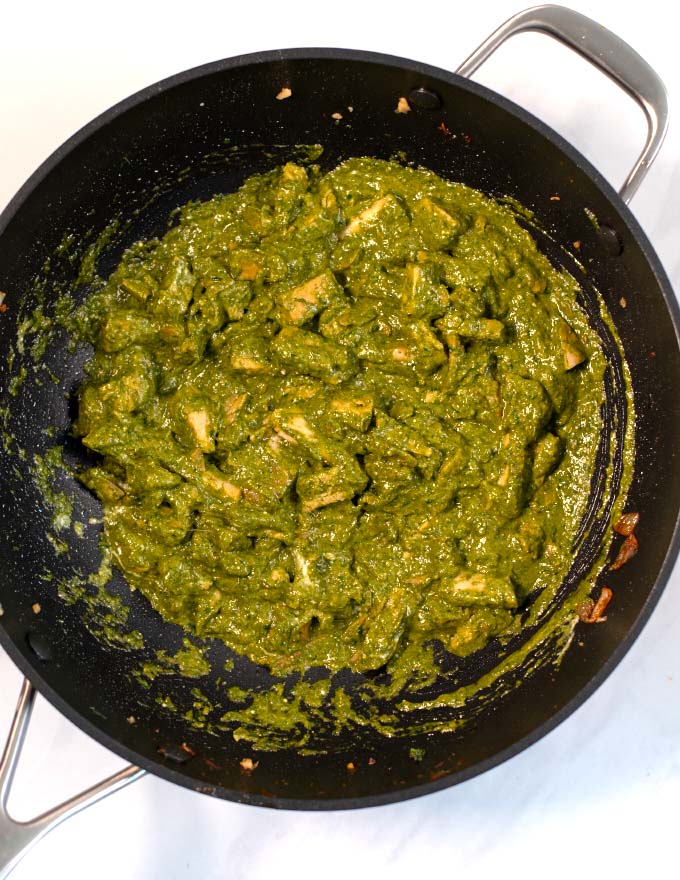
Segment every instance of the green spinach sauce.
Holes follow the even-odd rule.
[[[522,602],[537,589],[549,600],[571,564],[573,542],[587,501],[598,435],[604,358],[585,315],[575,302],[576,282],[552,267],[510,209],[467,187],[391,161],[351,159],[327,174],[292,163],[247,180],[239,191],[183,208],[178,223],[162,238],[132,246],[100,291],[91,295],[80,313],[81,333],[95,348],[80,395],[77,432],[102,461],[79,476],[104,504],[104,543],[115,564],[165,618],[202,637],[213,637],[279,674],[322,666],[366,672],[386,667],[396,682],[418,667],[421,681],[433,672],[432,641],[461,656],[518,631]]]

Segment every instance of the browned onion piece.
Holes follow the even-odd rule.
[[[633,533],[639,522],[640,515],[637,511],[623,514],[613,527],[614,531],[621,535],[628,537]]]
[[[588,624],[605,622],[606,618],[603,614],[613,596],[613,592],[608,586],[603,586],[598,599],[596,603],[591,599],[586,600],[586,602],[582,603],[577,610],[581,621]]]
[[[631,532],[625,539],[620,548],[616,558],[610,567],[611,570],[616,570],[620,568],[630,560],[638,551],[639,546],[638,541],[635,535]]]

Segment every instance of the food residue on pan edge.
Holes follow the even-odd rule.
[[[609,587],[603,586],[596,603],[592,598],[585,599],[578,607],[577,611],[581,621],[589,624],[606,622],[607,618],[603,614],[613,596],[613,592]]]

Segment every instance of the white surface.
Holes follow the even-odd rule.
[[[388,874],[394,880],[437,871],[449,876],[530,878],[546,876],[545,859],[551,860],[550,877],[678,876],[676,843],[680,793],[680,572],[676,571],[652,619],[621,665],[584,707],[530,750],[477,779],[429,797],[382,808],[345,813],[282,813],[224,803],[148,777],[64,824],[47,838],[16,868],[15,880],[49,876],[74,880],[173,880],[177,878],[341,878]],[[264,48],[323,45],[369,48],[453,68],[504,19],[521,8],[521,0],[474,3],[456,15],[456,4],[346,1],[342,5],[303,2],[263,3],[87,2],[26,0],[2,6],[3,49],[0,55],[0,207],[30,174],[69,134],[117,100],[162,77],[203,62]],[[528,34],[507,45],[476,77],[536,113],[578,146],[615,185],[623,179],[642,141],[643,125],[638,111],[605,80],[546,38]],[[658,70],[670,92],[672,126],[661,156],[631,206],[659,252],[676,290],[680,290],[680,74],[676,30],[665,3],[626,4],[593,0],[574,5],[630,42]],[[87,738],[40,699],[16,787],[15,813],[26,817],[120,767],[122,762]],[[21,680],[6,656],[0,653],[0,732],[8,727]]]

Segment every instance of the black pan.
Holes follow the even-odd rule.
[[[553,131],[510,102],[461,76],[399,58],[340,50],[290,50],[229,59],[174,76],[131,97],[96,119],[55,152],[24,186],[0,218],[0,290],[6,291],[6,311],[0,315],[0,406],[7,407],[4,431],[26,455],[3,454],[0,482],[1,644],[34,686],[79,727],[119,755],[166,779],[215,796],[260,805],[301,809],[347,808],[385,803],[430,792],[470,778],[529,746],[571,713],[604,680],[632,644],[657,601],[678,552],[680,418],[678,312],[672,290],[651,245],[619,195],[583,157]],[[80,256],[112,220],[120,219],[98,259],[99,273],[108,274],[130,242],[162,232],[173,207],[236,188],[244,178],[297,155],[300,143],[324,146],[321,164],[325,169],[354,154],[389,158],[402,151],[407,159],[495,196],[514,198],[535,213],[539,244],[555,263],[566,266],[582,280],[582,299],[602,337],[610,365],[605,417],[612,431],[593,482],[593,506],[561,597],[568,596],[609,535],[606,514],[620,478],[622,434],[629,416],[620,355],[605,325],[597,322],[594,290],[599,290],[615,320],[630,371],[637,416],[636,460],[627,509],[640,511],[640,553],[624,569],[606,576],[617,600],[606,626],[577,626],[578,644],[566,653],[559,668],[544,663],[530,676],[523,670],[507,676],[504,684],[522,680],[522,686],[467,709],[468,722],[458,733],[421,733],[390,739],[362,729],[333,738],[318,732],[327,753],[310,756],[291,749],[259,755],[257,772],[245,773],[240,763],[248,747],[196,728],[156,703],[158,693],[171,691],[177,707],[190,707],[196,681],[168,675],[147,690],[129,673],[159,648],[174,653],[182,643],[182,630],[165,622],[117,576],[110,587],[130,609],[129,625],[145,634],[146,650],[120,651],[96,637],[83,622],[83,604],[60,601],[54,584],[99,565],[98,535],[93,527],[58,554],[49,539],[51,512],[31,477],[32,456],[62,442],[68,464],[81,465],[84,452],[68,433],[86,352],[71,353],[62,334],[50,345],[44,360],[58,381],[33,366],[30,350],[7,361],[19,325],[42,295],[49,316],[62,289],[86,293],[75,281]],[[554,6],[515,19],[498,38],[527,27],[547,31],[599,59],[603,69],[620,58],[622,70],[607,70],[639,98],[649,69],[628,47],[584,18]],[[219,713],[224,696],[218,681],[230,652],[217,643],[207,646],[213,670],[198,683]],[[98,502],[72,479],[63,475],[63,487],[74,499],[78,519],[98,516]],[[499,660],[500,648],[494,645],[460,665],[461,680],[472,680]],[[263,687],[269,680],[267,673],[238,658],[231,679],[245,687]],[[400,96],[409,98],[413,111],[404,116],[393,112]],[[27,376],[15,396],[8,391],[23,368]],[[408,756],[413,747],[426,749],[420,763]],[[284,85],[293,89],[289,100],[274,99]],[[663,131],[652,132],[650,152],[654,153]],[[491,46],[463,68],[469,74]],[[637,173],[629,183],[627,197],[641,179]],[[603,45],[617,51],[601,61]],[[629,308],[616,308],[622,294]],[[610,463],[611,486],[603,479]]]

